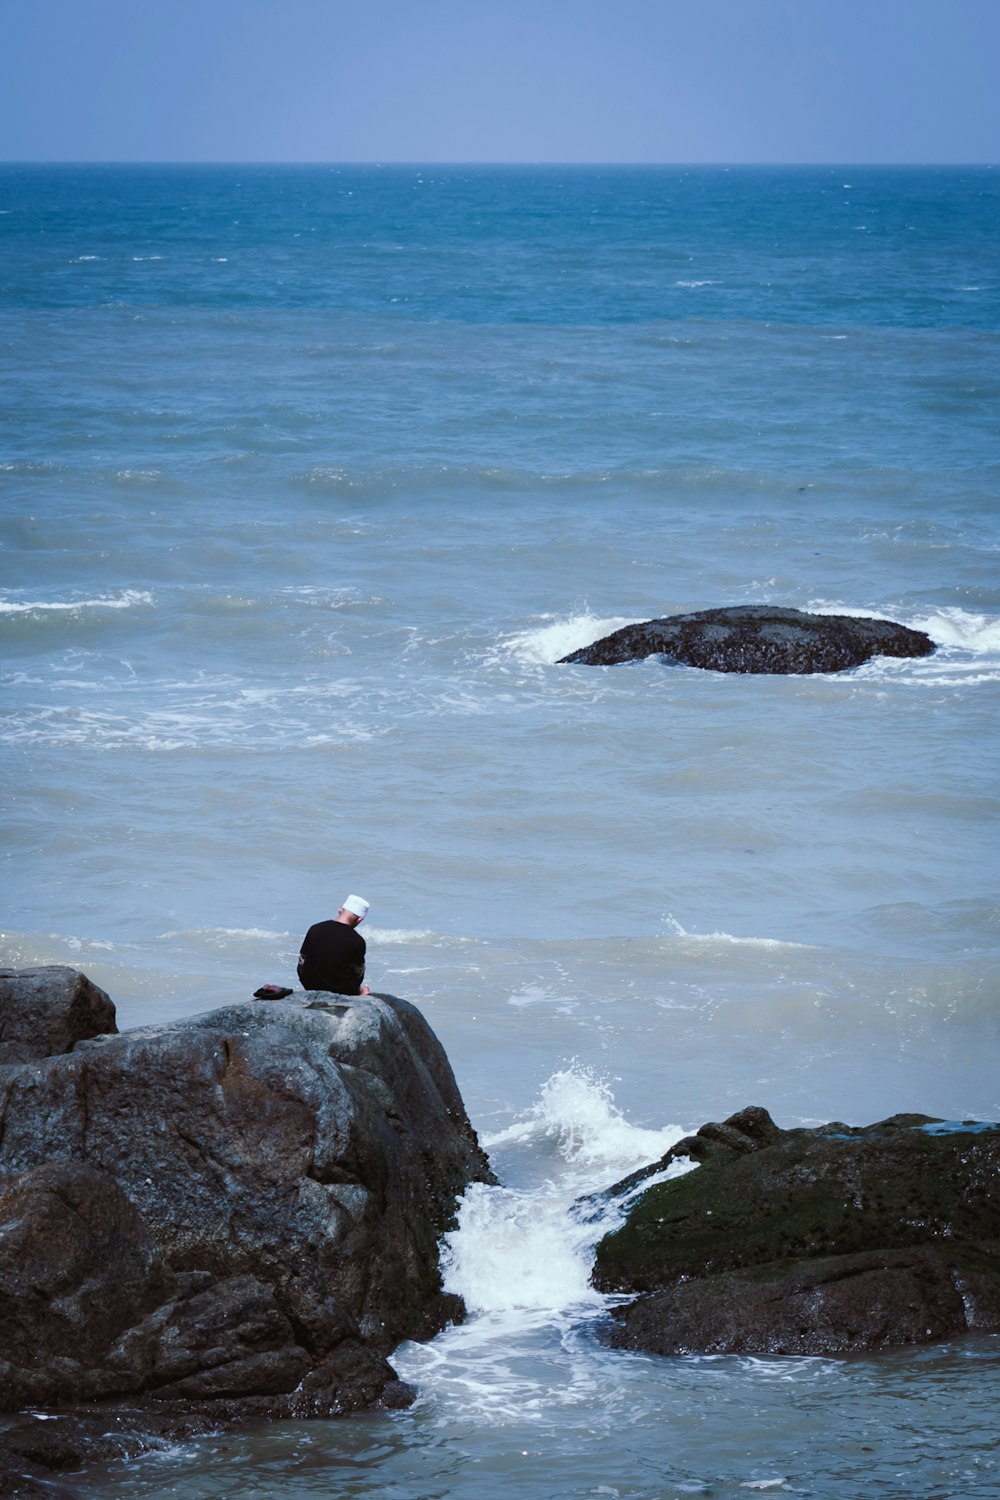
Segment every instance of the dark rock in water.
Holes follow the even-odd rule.
[[[593,1282],[604,1291],[639,1293],[634,1301],[615,1310],[608,1338],[614,1346],[657,1353],[847,1354],[947,1339],[972,1331],[1000,1332],[1000,1126],[934,1122],[923,1116],[899,1116],[863,1129],[834,1124],[815,1130],[778,1130],[765,1111],[753,1107],[680,1143],[661,1161],[610,1190],[611,1196],[640,1189],[643,1180],[686,1155],[699,1164],[696,1170],[647,1189],[629,1211],[625,1224],[599,1244]]]
[[[798,674],[837,672],[860,665],[875,656],[921,657],[935,650],[933,641],[926,634],[887,620],[849,616],[815,615],[793,609],[764,606],[737,606],[656,619],[623,628],[561,659],[563,663],[607,665],[659,655],[678,663],[727,673]]]
[[[52,965],[16,970],[0,968],[0,1065],[30,1061],[72,1051],[77,1042],[117,1031],[114,1005],[107,994],[83,975],[68,967]]]
[[[346,998],[313,996],[263,1005],[246,1002],[190,1019],[83,1042],[71,1053],[0,1068],[0,1410],[115,1400],[117,1408],[101,1408],[106,1428],[122,1401],[141,1397],[152,1415],[170,1405],[170,1422],[325,1416],[413,1399],[384,1357],[401,1339],[427,1337],[464,1313],[459,1299],[441,1293],[438,1238],[453,1222],[456,1200],[471,1180],[492,1180],[441,1046],[416,1007],[391,996]],[[24,1443],[7,1422],[0,1444],[23,1454]]]
[[[218,1402],[197,1411],[183,1408],[176,1402],[81,1405],[57,1412],[25,1411],[0,1417],[0,1497],[23,1500],[27,1497],[44,1496],[51,1500],[78,1500],[90,1491],[81,1487],[78,1471],[89,1465],[139,1457],[152,1449],[162,1449],[207,1433],[217,1434],[235,1425]],[[65,1487],[53,1474],[66,1474]]]

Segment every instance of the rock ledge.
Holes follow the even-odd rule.
[[[764,1110],[754,1106],[679,1143],[662,1161],[610,1189],[611,1196],[636,1192],[646,1177],[687,1156],[698,1169],[647,1189],[632,1207],[623,1226],[599,1244],[593,1281],[603,1291],[638,1293],[634,1301],[615,1310],[608,1338],[613,1346],[664,1354],[709,1353],[823,1355],[857,1353],[948,1339],[969,1332],[1000,1332],[1000,1125],[939,1121],[917,1115],[898,1116],[862,1129],[835,1123],[816,1130],[779,1130]]]

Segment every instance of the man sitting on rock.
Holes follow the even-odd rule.
[[[351,893],[339,910],[336,918],[312,925],[304,938],[297,966],[298,979],[306,990],[320,990],[346,995],[368,995],[371,989],[364,983],[366,944],[356,929],[368,911],[369,902]]]

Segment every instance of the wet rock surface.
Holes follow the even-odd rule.
[[[610,1190],[612,1195],[641,1192],[622,1227],[599,1244],[593,1282],[604,1291],[638,1293],[634,1301],[615,1310],[607,1340],[614,1346],[662,1354],[709,1353],[823,1355],[857,1353],[942,1340],[971,1332],[1000,1332],[1000,1125],[935,1122],[924,1116],[900,1116],[863,1128],[834,1124],[815,1130],[779,1130],[764,1110],[752,1107],[677,1144],[667,1157]],[[641,1191],[643,1180],[686,1156],[699,1164],[696,1170]]]
[[[416,1007],[392,996],[346,998],[309,994],[294,1001],[241,1003],[183,1021],[117,1034],[100,1014],[100,1035],[82,1036],[72,1052],[0,1066],[0,1411],[102,1401],[106,1426],[124,1401],[141,1398],[155,1425],[331,1415],[413,1399],[384,1356],[404,1338],[429,1336],[463,1313],[459,1299],[442,1294],[436,1246],[470,1180],[492,1180],[441,1046]],[[42,1426],[7,1419],[0,1440],[12,1452],[41,1442]],[[57,1424],[63,1448],[96,1455],[65,1414]],[[76,988],[57,975],[50,1008],[70,1007]]]
[[[860,665],[876,656],[921,657],[935,650],[933,641],[926,634],[887,620],[835,615],[817,615],[793,609],[764,606],[736,606],[655,619],[625,627],[561,659],[561,663],[608,665],[660,655],[672,662],[728,673],[797,674],[838,672]]]
[[[115,1009],[110,997],[82,974],[66,966],[53,965],[19,969],[0,969],[0,1065],[24,1062],[72,1051],[77,1042],[106,1033],[117,1033]]]

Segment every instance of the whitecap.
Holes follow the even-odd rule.
[[[958,647],[977,653],[1000,651],[1000,617],[970,612],[958,607],[946,607],[915,618],[909,622],[913,628],[925,631],[937,644]]]
[[[0,614],[15,614],[77,611],[84,609],[127,609],[140,605],[148,605],[154,602],[153,594],[145,590],[127,589],[118,595],[70,600],[27,600],[0,599]]]
[[[548,989],[536,983],[528,983],[508,998],[508,1004],[517,1010],[538,1004],[548,1003],[553,1004],[560,1013],[569,1013],[578,1007],[578,999]]]
[[[260,928],[234,928],[215,927],[171,930],[159,934],[159,940],[164,941],[194,938],[216,943],[221,946],[230,940],[260,941],[279,942],[290,940],[292,934],[272,931]]]
[[[837,603],[816,599],[803,607],[817,615],[842,615],[855,618],[885,619],[890,617],[909,628],[922,631],[930,636],[936,645],[958,646],[972,651],[991,652],[1000,649],[1000,617],[968,611],[958,607],[945,606],[917,614],[894,610],[891,606],[878,610],[852,604]]]
[[[724,943],[729,945],[773,949],[807,949],[814,946],[780,939],[750,936],[736,936],[723,931],[714,931],[707,933],[697,933],[685,932],[682,937],[686,942],[710,944],[715,943]]]
[[[671,1125],[655,1131],[630,1125],[615,1103],[609,1083],[576,1061],[552,1074],[542,1086],[538,1100],[509,1127],[482,1140],[486,1150],[547,1140],[555,1143],[565,1163],[585,1168],[591,1187],[595,1170],[610,1172],[609,1182],[642,1164],[659,1158],[687,1133],[683,1128]]]
[[[366,922],[365,935],[368,941],[378,946],[399,945],[413,943],[431,943],[438,945],[445,943],[475,943],[477,939],[448,936],[424,929],[407,929],[371,928]]]
[[[543,615],[542,620],[550,622],[515,634],[501,641],[496,649],[500,657],[513,658],[527,665],[554,664],[564,656],[593,642],[627,625],[641,622],[644,617],[598,617],[588,612],[564,618]]]

